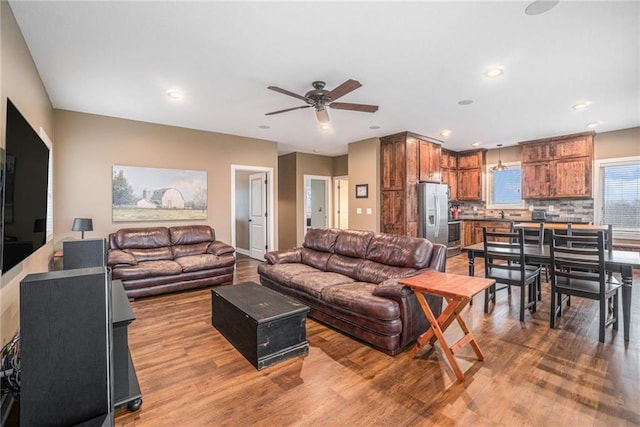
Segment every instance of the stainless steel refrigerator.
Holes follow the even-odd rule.
[[[439,243],[447,245],[448,241],[448,186],[443,184],[420,182],[418,185],[418,211],[419,215],[418,236],[426,238],[433,243]]]

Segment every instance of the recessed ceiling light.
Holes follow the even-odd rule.
[[[582,110],[588,107],[588,106],[592,103],[588,101],[584,102],[582,102],[575,104],[574,104],[572,108],[575,110]]]
[[[474,101],[470,99],[465,99],[458,102],[459,105],[469,105],[473,103]]]
[[[590,128],[594,128],[598,126],[599,124],[599,122],[591,122],[587,124],[587,127]]]
[[[330,123],[322,123],[321,122],[320,127],[323,130],[327,130],[331,128],[331,127]]]
[[[470,145],[473,147],[478,147],[481,143],[482,142],[478,141],[473,143]]]
[[[369,129],[375,130],[380,129],[380,126],[376,125],[371,125],[373,126],[369,126]]]
[[[504,73],[504,70],[503,69],[499,67],[495,67],[488,70],[484,73],[485,76],[490,78],[494,78],[500,76]]]
[[[259,125],[258,128],[263,129],[268,129],[271,127],[268,125]]]
[[[451,132],[451,130],[445,129],[440,132],[440,136],[445,137],[446,137],[450,136]]]
[[[557,0],[553,1],[549,0],[536,0],[531,3],[526,7],[525,12],[528,15],[539,15],[549,11],[556,6],[560,2]]]
[[[178,100],[182,98],[183,97],[183,93],[181,91],[177,90],[170,90],[167,92],[167,96],[171,99],[174,100]]]

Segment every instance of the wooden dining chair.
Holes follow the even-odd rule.
[[[599,341],[604,343],[605,327],[613,323],[613,330],[618,330],[618,291],[621,285],[616,281],[608,281],[604,258],[605,250],[605,234],[603,230],[585,232],[575,235],[570,232],[566,235],[558,235],[553,230],[550,243],[551,269],[551,300],[550,327],[555,329],[558,317],[562,316],[562,307],[563,295],[599,301]],[[612,312],[610,317],[608,307],[610,301],[612,306]]]
[[[541,249],[544,244],[544,240],[545,226],[543,222],[540,222],[537,228],[533,228],[529,227],[514,227],[514,224],[512,222],[511,232],[515,232],[517,229],[522,228],[524,231],[524,244],[538,245]],[[548,282],[549,280],[549,270],[548,265],[536,264],[529,264],[541,269],[541,274],[544,269],[545,275],[545,281]],[[536,293],[538,301],[541,301],[542,297],[541,288],[541,281],[542,280],[538,281],[539,285]]]
[[[519,317],[520,321],[524,322],[524,313],[527,308],[532,312],[536,312],[537,290],[540,284],[540,268],[525,264],[524,245],[524,230],[521,228],[514,232],[488,232],[485,226],[483,232],[485,268],[485,277],[496,280],[496,284],[486,289],[484,311],[488,314],[490,302],[496,303],[496,294],[498,290],[507,289],[514,285],[520,287],[520,312]],[[499,283],[506,286],[498,287]],[[526,297],[529,302],[524,302]]]

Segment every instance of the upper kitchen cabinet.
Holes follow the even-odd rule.
[[[419,181],[425,181],[439,183],[441,182],[441,146],[438,144],[420,139],[418,140],[419,150]]]
[[[573,198],[590,198],[592,194],[593,132],[576,134],[520,143],[522,147],[521,157],[522,167],[522,193],[524,199]]]
[[[482,182],[483,170],[485,163],[485,155],[486,149],[481,149],[477,150],[471,150],[458,153],[457,189],[457,200],[462,201],[478,201],[482,200],[483,190]]]
[[[449,185],[449,197],[450,201],[458,201],[457,182],[457,153],[443,149],[442,148],[440,157],[441,175],[441,183]]]

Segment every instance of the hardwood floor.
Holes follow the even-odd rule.
[[[505,292],[499,293],[493,313],[483,314],[483,295],[477,295],[473,306],[466,308],[463,315],[485,354],[485,361],[477,361],[469,345],[456,357],[466,377],[463,383],[457,382],[437,344],[433,351],[411,359],[407,352],[391,357],[312,319],[306,320],[310,350],[307,356],[294,358],[257,372],[211,325],[210,289],[200,290],[136,300],[132,304],[137,319],[130,327],[130,346],[143,394],[143,406],[133,414],[121,409],[116,418],[117,426],[306,425],[380,425],[452,425],[609,426],[640,425],[640,289],[636,270],[632,310],[631,341],[625,345],[621,327],[617,333],[607,327],[605,344],[598,343],[597,302],[574,299],[557,329],[549,329],[549,287],[543,285],[543,300],[535,314],[527,312],[524,324],[518,321],[518,289],[514,289],[510,301]],[[257,261],[239,255],[235,283],[259,280],[256,271]],[[447,272],[467,274],[466,254],[448,259]],[[461,335],[455,325],[445,334],[450,341]],[[477,275],[484,274],[480,259],[476,265]]]

